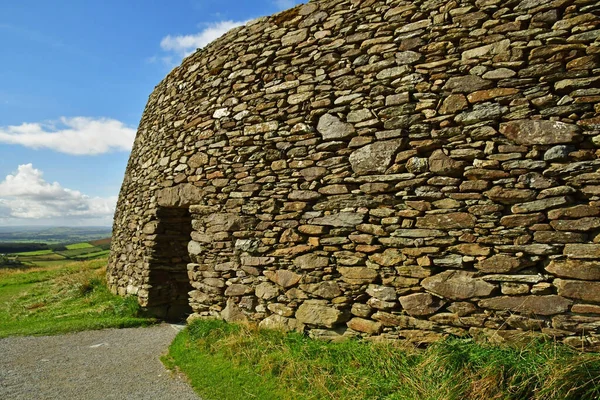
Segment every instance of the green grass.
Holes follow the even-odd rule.
[[[66,262],[71,262],[62,257],[58,260],[49,260],[36,258],[35,260],[31,261],[26,261],[22,263],[26,265],[26,266],[31,267],[40,267],[57,266],[61,266],[65,265]]]
[[[65,247],[69,250],[82,249],[94,247],[92,244],[85,242],[81,242],[83,243],[78,243],[66,245]]]
[[[20,256],[19,255],[18,260],[22,262],[27,262],[46,261],[50,261],[65,260],[65,257],[55,253],[48,253],[50,254],[46,254],[34,256]]]
[[[110,253],[110,250],[101,250],[103,251],[92,252],[94,253],[89,253],[78,256],[78,258],[85,259],[92,258],[96,258],[106,256]]]
[[[68,250],[60,251],[56,251],[56,254],[58,254],[67,258],[78,258],[84,255],[92,253],[96,253],[104,250],[98,247],[91,246],[89,247],[72,249]]]
[[[25,256],[33,256],[46,255],[53,254],[53,250],[49,249],[47,250],[42,250],[26,252],[16,253],[10,255],[13,256],[11,255]]]
[[[195,390],[205,399],[351,399],[426,400],[542,399],[587,400],[600,398],[600,354],[579,354],[565,346],[547,342],[533,342],[523,347],[510,347],[478,343],[463,339],[448,339],[421,351],[398,343],[376,343],[352,340],[341,343],[329,343],[311,340],[297,333],[286,334],[230,324],[214,320],[200,320],[193,323],[176,337],[163,361],[171,369],[179,369],[187,374]]]
[[[124,298],[110,294],[104,281],[106,258],[87,261],[73,262],[57,262],[53,265],[16,269],[0,269],[0,337],[19,335],[44,335],[103,328],[142,326],[152,324],[155,320],[141,315],[140,309],[135,298]]]

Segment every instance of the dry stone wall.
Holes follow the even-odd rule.
[[[426,343],[447,335],[488,335],[506,340],[524,332],[552,337],[573,345],[600,349],[600,2],[588,0],[324,0],[311,2],[236,29],[187,58],[154,89],[143,115],[118,203],[108,274],[109,285],[116,293],[138,295],[141,304],[167,317],[182,314],[181,296],[189,300],[191,315],[259,322],[261,326],[308,331],[314,337],[374,336]]]

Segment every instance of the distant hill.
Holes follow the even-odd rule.
[[[103,239],[111,236],[112,230],[110,227],[101,227],[97,226],[85,227],[56,227],[34,226],[5,226],[0,228],[0,243],[44,243],[48,244],[59,243],[75,243]]]

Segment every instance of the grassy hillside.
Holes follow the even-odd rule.
[[[16,335],[43,335],[102,328],[141,326],[151,324],[157,321],[141,315],[136,298],[123,298],[111,294],[106,287],[104,279],[107,260],[105,257],[87,261],[56,261],[52,264],[40,267],[8,268],[0,268],[0,337]]]

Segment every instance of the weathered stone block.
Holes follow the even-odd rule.
[[[293,260],[294,265],[302,269],[320,269],[324,268],[329,265],[329,260],[327,257],[319,256],[315,254],[310,253],[298,257]]]
[[[558,294],[565,297],[587,301],[600,302],[600,282],[568,280],[562,279],[555,279],[554,284],[558,289]]]
[[[416,226],[419,228],[457,229],[470,228],[474,228],[477,218],[470,214],[457,212],[459,213],[435,214],[430,214],[423,217],[417,218]]]
[[[600,217],[586,217],[581,219],[569,220],[554,220],[549,223],[555,230],[562,231],[582,231],[582,232],[599,229],[600,227]]]
[[[382,323],[362,318],[356,317],[347,322],[348,327],[353,330],[370,334],[375,334],[380,332],[383,328]]]
[[[405,143],[405,139],[393,139],[395,140],[379,141],[365,146],[353,152],[349,158],[350,163],[354,172],[359,175],[364,175],[372,173],[385,173],[390,166],[396,153]]]
[[[424,279],[421,284],[425,289],[441,297],[456,300],[464,300],[472,298],[485,297],[489,296],[494,290],[496,286],[477,278],[475,273],[466,271],[446,271]]]
[[[287,288],[293,286],[299,282],[302,276],[288,270],[280,270],[274,271],[264,271],[264,275],[269,279],[280,286]]]
[[[518,144],[529,145],[546,145],[568,143],[573,143],[581,130],[578,126],[557,121],[537,120],[518,120],[500,124],[500,132],[508,138]]]
[[[564,297],[553,295],[547,296],[506,296],[487,299],[482,300],[478,303],[480,307],[495,310],[507,310],[520,313],[540,315],[553,315],[562,313],[567,311],[572,302]]]
[[[374,282],[378,276],[377,271],[373,269],[365,267],[338,267],[338,271],[342,276],[342,280],[348,283],[353,284],[362,284]]]
[[[454,77],[450,78],[444,86],[443,89],[449,91],[453,93],[470,93],[475,91],[480,90],[486,89],[492,86],[493,82],[474,75],[465,75],[467,76]]]
[[[181,184],[176,186],[162,189],[157,192],[156,196],[158,205],[164,207],[173,207],[184,208],[196,203],[200,203],[204,197],[204,190],[192,184]]]
[[[534,190],[522,189],[507,189],[497,186],[495,186],[490,190],[484,193],[487,197],[494,201],[499,202],[505,204],[512,204],[532,201],[536,198],[537,194]]]
[[[461,161],[455,160],[445,154],[443,150],[435,150],[432,154],[429,159],[429,167],[430,171],[434,173],[439,175],[454,176],[461,176],[464,169],[467,163]]]
[[[579,259],[600,259],[600,244],[566,244],[564,250],[564,254],[568,257]]]
[[[337,117],[333,115],[329,114],[325,114],[320,118],[317,126],[317,130],[322,136],[324,140],[334,140],[343,139],[351,136],[355,134],[355,130],[352,124],[343,122]]]
[[[274,314],[260,321],[259,328],[264,329],[280,330],[285,332],[296,331],[302,332],[304,329],[304,325],[296,320],[298,319],[284,317],[277,314]]]
[[[328,299],[332,299],[338,297],[343,294],[337,282],[333,281],[326,281],[318,283],[306,285],[301,285],[300,288],[306,292],[322,298]]]
[[[342,322],[346,319],[346,315],[339,310],[321,303],[314,303],[304,302],[298,309],[295,314],[296,318],[300,323],[331,328],[338,323]]]
[[[566,260],[552,260],[545,269],[552,274],[562,278],[571,278],[585,280],[593,280],[600,281],[600,261],[586,261],[566,259]]]
[[[536,242],[553,244],[554,243],[584,243],[587,239],[587,235],[579,233],[573,232],[565,232],[543,231],[539,231],[534,233],[534,239]]]
[[[433,314],[446,304],[442,299],[433,296],[428,293],[416,293],[407,296],[403,296],[399,298],[402,307],[410,316],[425,316]]]
[[[328,215],[323,217],[315,218],[310,221],[311,224],[316,225],[321,225],[337,227],[354,227],[362,223],[365,217],[364,214],[355,213],[347,212],[340,212],[340,213]]]

